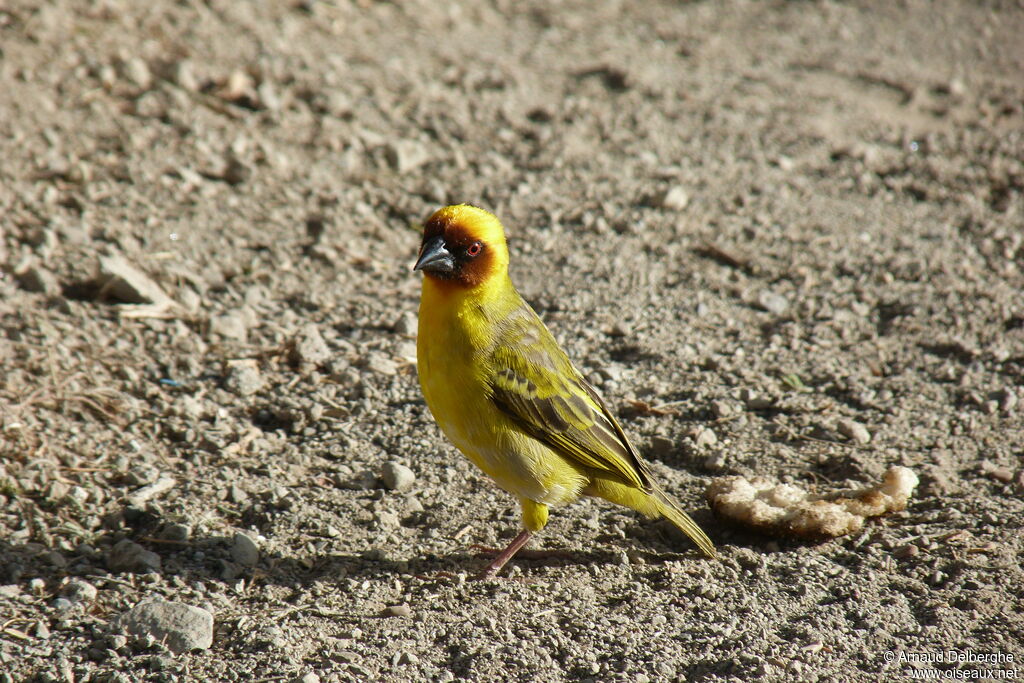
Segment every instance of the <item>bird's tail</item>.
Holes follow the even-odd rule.
[[[689,537],[700,549],[704,554],[711,558],[716,558],[715,546],[705,533],[687,513],[683,511],[677,501],[670,495],[655,484],[652,496],[657,505],[659,513],[670,521]]]
[[[652,491],[645,491],[608,477],[594,476],[584,493],[603,498],[612,502],[632,508],[650,518],[661,516],[669,520],[683,532],[709,557],[716,557],[714,545],[703,531],[681,508],[676,500],[652,481]]]

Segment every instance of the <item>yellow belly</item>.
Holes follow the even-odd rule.
[[[540,442],[525,434],[489,399],[485,351],[490,345],[486,315],[501,315],[501,309],[484,314],[477,303],[441,300],[442,293],[426,278],[420,307],[417,352],[419,380],[427,405],[441,429],[457,448],[503,489],[517,496],[549,505],[558,505],[575,500],[589,481],[582,471]]]

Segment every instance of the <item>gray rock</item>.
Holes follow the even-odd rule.
[[[400,175],[426,164],[431,158],[430,151],[425,144],[413,140],[398,140],[386,145],[385,151],[388,162]]]
[[[161,470],[149,464],[142,463],[134,467],[126,473],[125,478],[126,483],[132,486],[144,486],[156,482],[161,476]]]
[[[108,569],[113,572],[124,572],[143,573],[152,571],[159,572],[161,568],[161,561],[158,555],[127,539],[124,539],[115,545],[108,555],[106,562]]]
[[[152,87],[153,81],[152,74],[146,62],[140,58],[136,57],[129,60],[123,65],[123,72],[126,79],[133,85],[143,90],[148,90]]]
[[[150,499],[160,496],[175,487],[177,483],[176,480],[170,477],[160,477],[157,481],[146,485],[132,492],[128,499],[131,504],[136,507],[141,507]]]
[[[290,683],[320,683],[321,679],[319,675],[313,672],[308,672],[300,676],[290,679]]]
[[[838,432],[843,435],[861,445],[865,445],[871,441],[871,435],[865,426],[853,420],[844,418],[839,420],[836,425]]]
[[[228,492],[228,499],[235,504],[243,504],[248,501],[249,496],[245,489],[237,484],[232,484]]]
[[[1004,483],[1008,483],[1012,481],[1014,477],[1014,471],[1008,468],[1001,466],[996,463],[989,460],[983,460],[979,466],[980,471],[986,476]]]
[[[665,192],[658,202],[662,208],[679,211],[683,210],[689,205],[690,197],[686,190],[681,186],[673,186]]]
[[[186,542],[191,538],[192,532],[192,528],[190,525],[181,523],[169,523],[160,529],[158,533],[158,537],[164,540],[182,542]]]
[[[230,368],[224,382],[224,387],[229,391],[239,396],[248,396],[259,392],[263,386],[263,379],[258,368],[253,365],[247,364],[236,364]]]
[[[92,602],[96,600],[98,593],[97,588],[92,584],[80,579],[71,579],[64,587],[61,592],[64,597],[76,603]]]
[[[104,292],[116,299],[128,303],[151,303],[170,307],[175,304],[155,281],[120,255],[114,254],[100,259],[100,283]]]
[[[197,649],[207,649],[212,645],[214,620],[212,614],[207,610],[179,602],[172,602],[159,599],[140,603],[120,618],[121,626],[131,634],[139,638],[151,637],[157,641],[164,643],[172,652],[181,653]]]
[[[66,612],[74,608],[75,604],[66,598],[58,597],[52,601],[51,605],[56,612]]]
[[[386,356],[380,353],[371,353],[367,361],[366,367],[372,371],[382,375],[396,375],[398,368],[398,364]]]
[[[739,405],[732,401],[724,399],[720,399],[712,402],[711,405],[712,412],[719,418],[729,418],[741,412]]]
[[[782,315],[787,309],[789,305],[788,299],[783,296],[767,290],[762,290],[758,295],[758,304],[765,310],[776,315]]]
[[[39,266],[31,266],[17,274],[17,280],[22,289],[31,292],[41,293],[51,297],[61,294],[61,286],[56,276],[51,272]]]
[[[315,324],[308,324],[299,331],[294,340],[292,356],[293,362],[319,366],[327,362],[331,356],[331,352]]]
[[[256,565],[259,561],[260,553],[257,545],[253,539],[248,535],[242,532],[237,532],[234,536],[230,552],[233,560],[238,564],[249,567]]]
[[[247,338],[248,334],[248,327],[244,316],[240,313],[236,312],[214,317],[210,321],[210,333],[226,338],[244,342]]]
[[[385,487],[390,490],[401,491],[406,491],[412,487],[416,478],[414,472],[409,468],[397,462],[387,462],[382,468],[381,475],[381,479]]]
[[[411,616],[412,612],[410,607],[406,604],[399,604],[386,607],[381,614],[386,617],[406,617]]]
[[[695,430],[694,440],[695,444],[698,449],[704,449],[716,445],[718,441],[716,433],[711,428],[705,427],[700,427]]]
[[[659,459],[665,458],[671,454],[676,450],[676,444],[671,438],[659,435],[651,437],[650,446],[650,451],[653,456]]]
[[[407,311],[402,313],[393,326],[393,330],[398,334],[405,336],[414,336],[417,331],[418,323],[416,315],[411,312]]]

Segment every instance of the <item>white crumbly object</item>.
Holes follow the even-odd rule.
[[[705,494],[710,505],[717,514],[740,525],[775,536],[790,536],[808,539],[820,539],[837,537],[858,531],[863,527],[865,519],[904,510],[918,482],[918,478],[910,469],[896,466],[887,471],[880,485],[852,491],[843,491],[828,495],[814,495],[796,486],[778,483],[761,477],[750,480],[739,476],[718,477],[710,483]]]

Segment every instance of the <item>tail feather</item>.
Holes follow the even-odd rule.
[[[715,546],[705,533],[687,513],[683,511],[677,502],[667,493],[656,486],[652,494],[658,505],[658,511],[691,539],[705,555],[711,558],[716,558]]]
[[[652,492],[647,492],[625,483],[595,474],[588,487],[583,491],[587,495],[593,495],[633,509],[651,518],[662,516],[669,520],[692,540],[706,556],[716,558],[714,545],[703,531],[669,494],[654,483]]]

